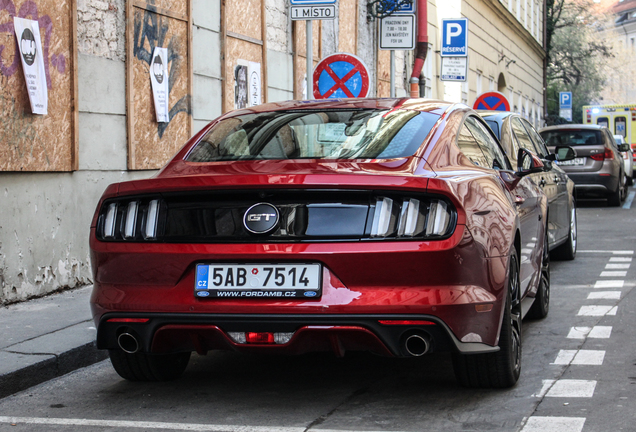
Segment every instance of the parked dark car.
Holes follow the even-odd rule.
[[[554,259],[573,260],[576,254],[577,242],[577,223],[576,204],[574,190],[574,183],[557,163],[561,161],[554,162],[557,158],[556,154],[550,153],[543,140],[531,124],[517,113],[496,111],[480,111],[479,113],[491,128],[501,143],[512,164],[517,164],[517,155],[520,148],[527,149],[540,158],[544,165],[545,169],[529,176],[535,183],[541,187],[548,199],[548,236],[551,254]],[[576,154],[572,153],[570,160]]]
[[[577,157],[570,161],[558,162],[559,166],[563,169],[574,182],[577,197],[584,197],[607,198],[609,206],[619,206],[626,196],[627,192],[627,184],[623,161],[623,157],[620,152],[628,150],[628,144],[624,144],[620,149],[609,130],[605,127],[597,125],[569,124],[542,128],[539,132],[545,141],[549,149],[553,149],[557,146],[570,146],[575,149]]]
[[[273,103],[227,113],[196,134],[154,178],[110,185],[100,200],[91,227],[90,244],[95,284],[91,304],[97,331],[97,348],[108,349],[115,371],[128,380],[167,380],[183,374],[193,350],[201,355],[219,349],[258,353],[297,354],[315,351],[332,351],[340,357],[348,350],[363,350],[386,356],[411,357],[439,351],[453,352],[455,373],[461,385],[477,387],[506,387],[514,385],[521,371],[521,322],[525,312],[541,317],[549,313],[549,261],[546,243],[547,198],[527,176],[544,168],[542,162],[526,150],[514,170],[483,119],[466,106],[419,99],[354,99]]]

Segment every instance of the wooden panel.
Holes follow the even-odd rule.
[[[134,22],[134,33],[129,29],[129,35],[127,71],[129,160],[129,169],[158,169],[166,163],[191,135],[191,89],[190,28],[189,20],[184,21],[158,12],[153,6],[141,7],[137,3],[129,8],[129,14],[133,14],[129,22]],[[157,124],[150,78],[150,62],[155,47],[168,48],[169,92],[169,112],[170,122]],[[187,6],[188,0],[182,0]]]
[[[357,0],[339,0],[339,18],[338,51],[341,52],[356,54],[357,48],[357,19],[358,15],[357,10]]]
[[[223,111],[226,112],[234,109],[235,82],[234,75],[234,70],[237,65],[239,60],[261,63],[261,72],[264,68],[262,55],[263,49],[261,45],[230,37],[227,37],[225,47],[226,47],[225,74],[227,78],[224,82],[224,104]],[[261,83],[262,95],[266,91],[265,87]]]
[[[378,69],[377,67],[378,74],[377,93],[377,97],[390,97],[390,51],[386,50],[378,50]]]
[[[75,101],[77,81],[76,57],[73,28],[77,16],[74,0],[40,0],[36,3],[28,0],[5,0],[0,2],[0,171],[71,171],[77,167],[77,151],[76,126],[77,110]],[[44,116],[32,114],[13,25],[13,16],[35,20],[39,23],[48,90],[48,114]]]
[[[227,0],[227,7],[226,15],[227,23],[227,31],[241,34],[261,41],[262,36],[261,25],[262,27],[261,12],[261,0]]]

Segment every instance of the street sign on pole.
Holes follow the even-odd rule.
[[[313,82],[314,86],[313,95],[316,99],[339,98],[362,98],[367,96],[369,89],[369,75],[367,67],[361,59],[351,54],[343,53],[338,53],[329,56],[321,60],[317,65],[313,73]]]
[[[382,50],[410,50],[415,48],[415,15],[393,15],[380,20],[379,33],[379,48]]]
[[[442,57],[441,68],[441,72],[440,77],[442,81],[462,81],[462,82],[467,80],[468,63],[468,57]]]
[[[442,29],[441,56],[456,57],[463,57],[468,55],[468,43],[467,39],[468,33],[468,21],[465,17],[458,19],[446,19],[442,20]]]
[[[494,91],[486,92],[478,96],[473,105],[473,109],[480,110],[510,111],[510,105],[507,99],[502,93]]]
[[[334,20],[336,14],[335,5],[331,4],[321,4],[317,5],[291,6],[290,11],[291,20]]]
[[[569,121],[572,121],[572,92],[559,92],[559,116]]]

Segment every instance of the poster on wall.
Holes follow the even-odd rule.
[[[249,107],[260,105],[261,103],[261,64],[254,62],[249,62],[249,66],[248,70],[249,76]]]
[[[43,57],[43,51],[40,36],[39,25],[37,21],[14,17],[14,28],[18,45],[21,55],[21,61],[28,92],[32,113],[44,115],[48,114],[48,94],[45,69]]]
[[[238,64],[234,70],[235,87],[234,108],[237,109],[242,109],[248,107],[248,66],[243,64]]]
[[[150,75],[156,114],[156,119],[158,123],[170,123],[169,114],[168,102],[169,92],[168,57],[168,48],[155,47],[153,53],[150,70]]]

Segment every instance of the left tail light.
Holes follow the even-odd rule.
[[[105,240],[152,241],[157,239],[160,226],[160,215],[163,201],[159,198],[151,197],[149,198],[142,198],[111,200],[105,202],[99,212],[96,235],[100,240]]]

